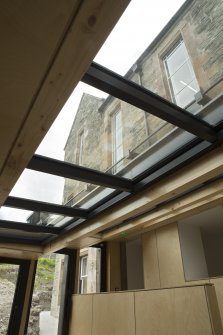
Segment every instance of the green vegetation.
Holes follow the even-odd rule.
[[[35,287],[37,290],[44,287],[48,286],[52,286],[54,278],[55,266],[55,259],[44,258],[40,258],[38,261],[37,270],[36,274]]]
[[[55,258],[40,258],[38,261],[37,270],[36,274],[35,287],[37,290],[48,286],[52,286],[53,284],[54,275],[55,269]],[[15,284],[16,282],[18,270],[19,267],[17,265],[5,264],[0,264],[0,280],[5,280],[5,279]]]
[[[6,264],[2,264],[4,263],[0,264],[0,281],[4,281],[5,280],[9,281],[14,284],[16,283],[17,277],[19,267],[18,265]]]

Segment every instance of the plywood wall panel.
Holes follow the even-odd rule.
[[[134,304],[134,292],[128,292],[126,293],[116,293],[96,295],[93,296],[93,328],[92,335],[135,335],[135,327]]]
[[[204,285],[206,296],[209,313],[210,318],[214,335],[221,335],[223,334],[223,330],[221,318],[218,304],[217,299],[216,292],[214,286],[210,285],[206,285],[205,287]]]
[[[91,295],[74,295],[72,299],[72,311],[69,335],[91,335],[92,329],[92,306],[93,296]]]
[[[180,248],[178,230],[177,225],[178,224],[174,223],[163,227],[157,230],[157,242],[159,263],[161,287],[171,287],[185,285],[184,275],[181,254]]]
[[[217,299],[220,312],[222,323],[223,325],[223,278],[217,278],[213,279],[210,279],[210,282],[213,283],[215,288]]]
[[[159,267],[158,254],[156,236],[156,232],[155,230],[146,233],[142,235],[142,241],[143,259],[144,279],[144,283],[145,289],[161,288],[160,287],[160,280]]]
[[[205,291],[203,286],[199,286],[197,287],[192,287],[182,288],[146,291],[146,292],[135,292],[136,314],[136,335],[192,335],[213,335],[206,299]]]
[[[107,285],[108,291],[114,291],[121,290],[121,270],[120,257],[121,259],[120,250],[120,243],[118,242],[108,242],[107,255]]]

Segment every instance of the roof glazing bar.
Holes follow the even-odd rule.
[[[83,82],[103,91],[111,95],[139,108],[181,128],[195,135],[200,138],[209,142],[215,142],[218,138],[216,131],[211,125],[170,102],[148,90],[104,67],[98,64],[93,62],[88,70],[85,74],[82,79]]]
[[[61,177],[73,179],[106,187],[123,191],[132,192],[133,188],[133,184],[131,180],[125,178],[112,175],[105,173],[92,169],[76,165],[64,162],[54,159],[38,155],[34,155],[26,168],[30,169],[59,176]]]
[[[28,223],[19,222],[4,220],[0,220],[0,228],[10,229],[23,231],[37,233],[43,233],[57,235],[60,233],[61,229],[54,227],[45,226],[28,224]]]
[[[27,199],[9,196],[6,200],[4,204],[4,206],[9,207],[18,208],[20,209],[34,211],[52,213],[71,217],[86,218],[88,217],[88,211],[83,209],[61,205],[54,204]]]

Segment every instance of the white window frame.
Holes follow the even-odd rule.
[[[112,114],[112,164],[115,165],[115,171],[113,172],[118,172],[118,170],[120,170],[122,166],[122,163],[118,164],[117,163],[122,160],[123,156],[124,158],[123,145],[123,133],[122,118],[122,114],[120,109],[118,110]],[[121,145],[117,146],[116,137],[119,130],[120,128],[121,130]],[[120,159],[117,159],[117,152],[121,146],[122,154]],[[120,116],[120,126],[117,127],[117,118],[119,114]]]
[[[166,75],[170,92],[172,101],[177,104],[181,107],[184,108],[188,105],[192,103],[195,99],[194,95],[191,96],[191,101],[185,105],[180,105],[177,101],[177,95],[185,89],[180,90],[176,95],[172,86],[172,81],[171,79],[183,65],[187,64],[186,63],[190,65],[190,67],[193,72],[192,81],[188,84],[181,82],[185,84],[185,88],[187,87],[191,89],[195,94],[199,91],[194,90],[191,86],[190,88],[190,83],[195,80],[198,87],[199,87],[195,73],[185,44],[183,39],[179,38],[171,49],[167,52],[163,58],[164,68],[165,66]],[[187,55],[183,64],[178,68],[176,72],[175,72],[171,75],[169,74],[168,63],[168,58],[172,55],[173,55],[175,51],[179,48],[181,44],[183,44],[187,53]]]
[[[82,165],[83,163],[83,156],[84,140],[84,131],[81,131],[78,136],[78,156],[77,163],[78,165]]]
[[[88,256],[86,255],[87,256],[82,256],[80,259],[80,292],[81,294],[85,294],[87,292],[84,292],[84,285],[83,285],[85,278],[86,280],[88,276],[87,273],[87,260]],[[86,261],[86,274],[83,274],[83,263],[85,259]]]

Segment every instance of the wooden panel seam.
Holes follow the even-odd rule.
[[[220,313],[216,295],[215,289],[213,284],[209,285],[204,285],[205,297],[206,297],[207,307],[209,315],[211,325],[212,329],[213,335],[222,335],[223,331]]]

